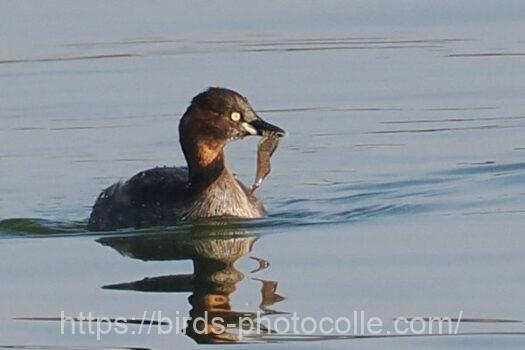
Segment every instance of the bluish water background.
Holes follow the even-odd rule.
[[[260,282],[251,277],[278,282],[278,293],[287,298],[271,307],[315,317],[349,315],[356,309],[389,320],[399,316],[457,316],[461,310],[469,318],[525,320],[524,293],[525,116],[522,94],[525,87],[525,5],[519,1],[386,1],[251,3],[232,1],[217,3],[126,2],[2,1],[0,15],[0,241],[2,287],[0,291],[0,346],[101,347],[193,348],[194,341],[186,336],[109,335],[99,342],[89,336],[61,335],[56,322],[14,321],[14,317],[46,317],[90,311],[97,315],[138,317],[146,310],[189,313],[188,293],[142,292],[101,288],[150,277],[192,273],[192,261],[172,258],[156,259],[157,249],[146,249],[147,257],[128,251],[144,245],[139,232],[120,233],[126,242],[85,234],[85,220],[99,191],[116,180],[157,165],[183,165],[176,126],[191,97],[206,87],[220,85],[242,91],[264,118],[285,128],[291,134],[281,144],[272,162],[272,172],[259,193],[271,215],[267,219],[231,226],[228,233],[246,235],[253,246],[235,264],[244,275],[230,296],[234,310],[258,310],[260,301]],[[460,331],[492,333],[480,336],[322,340],[280,343],[284,347],[373,348],[522,348],[525,340],[522,334],[504,335],[491,332],[524,332],[522,323],[463,323]],[[228,147],[229,165],[248,184],[254,177],[256,140],[243,140]],[[256,273],[250,254],[270,261],[270,268]],[[178,247],[165,230],[142,233]],[[185,227],[172,233],[176,237],[190,234]]]

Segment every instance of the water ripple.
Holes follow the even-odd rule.
[[[498,164],[491,161],[479,164],[469,163],[441,171],[424,174],[418,177],[382,182],[338,183],[316,188],[317,192],[311,193],[306,197],[297,197],[275,202],[271,211],[272,215],[267,218],[252,220],[215,220],[181,224],[174,227],[155,228],[142,230],[128,229],[117,231],[126,233],[167,231],[184,232],[196,225],[203,227],[213,227],[218,224],[233,229],[249,229],[255,233],[271,231],[280,228],[308,225],[321,225],[361,221],[379,217],[415,215],[425,213],[470,215],[520,214],[524,211],[505,207],[506,203],[523,202],[523,193],[514,190],[525,183],[525,163],[514,163]],[[29,237],[81,235],[92,234],[86,231],[86,222],[58,222],[35,218],[16,218],[0,221],[0,236],[6,237],[21,236]]]
[[[481,174],[508,173],[518,171],[525,170],[525,163],[496,164],[491,162],[481,165],[471,166],[452,169],[440,172],[436,172],[435,174],[451,175],[458,175]]]
[[[173,55],[200,54],[206,54],[222,52],[235,52],[244,53],[285,52],[326,51],[343,50],[379,50],[446,49],[452,44],[469,40],[464,38],[444,38],[408,40],[400,39],[388,39],[371,37],[355,38],[345,38],[330,37],[326,38],[309,38],[270,40],[220,40],[212,41],[206,40],[198,41],[161,39],[102,42],[70,43],[61,47],[68,52],[60,54],[50,54],[40,57],[28,57],[0,58],[0,64],[13,64],[43,62],[54,62],[107,59]]]

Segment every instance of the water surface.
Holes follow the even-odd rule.
[[[159,310],[171,317],[182,315],[194,318],[211,309],[221,315],[297,313],[318,318],[348,316],[361,309],[390,323],[397,317],[457,316],[462,311],[464,320],[456,336],[365,337],[273,334],[244,340],[254,349],[278,341],[280,347],[405,349],[410,348],[522,348],[525,343],[523,295],[525,291],[523,239],[525,204],[525,111],[521,95],[525,87],[524,5],[518,1],[442,1],[437,5],[416,1],[394,1],[264,4],[232,2],[177,5],[170,2],[90,2],[74,4],[52,0],[44,6],[39,2],[5,2],[0,15],[2,38],[0,49],[0,243],[2,287],[0,291],[0,348],[193,348],[196,342],[234,341],[226,335],[220,339],[194,335],[108,334],[99,341],[91,335],[60,335],[59,312],[75,315],[90,312],[97,316],[139,318]],[[289,131],[272,160],[272,172],[259,191],[271,216],[264,220],[215,225],[195,225],[94,235],[86,232],[85,223],[98,192],[116,180],[157,165],[182,165],[184,161],[178,143],[177,124],[191,97],[207,86],[231,87],[244,93],[261,116]],[[256,140],[247,139],[227,147],[230,166],[246,184],[254,180]]]

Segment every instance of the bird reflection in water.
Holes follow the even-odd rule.
[[[263,315],[281,313],[270,307],[285,298],[277,294],[277,282],[251,278],[261,282],[261,299],[258,311],[237,311],[232,308],[231,296],[236,290],[237,285],[246,276],[235,267],[235,262],[240,258],[250,253],[257,237],[238,229],[232,230],[220,225],[191,227],[190,232],[164,233],[149,233],[137,236],[116,236],[100,238],[98,242],[116,250],[124,256],[145,261],[192,260],[194,268],[193,274],[173,275],[146,278],[138,281],[103,286],[104,289],[136,291],[147,292],[192,293],[188,299],[191,307],[187,324],[184,333],[199,343],[234,343],[248,340],[255,341],[262,336],[259,332],[250,332],[259,329],[265,334],[272,331],[256,323],[257,314]],[[250,272],[252,274],[268,268],[269,264],[265,259],[250,257],[259,263],[258,268]],[[242,322],[249,319],[253,322]],[[250,337],[245,336],[251,333]]]

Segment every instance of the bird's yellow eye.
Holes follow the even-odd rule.
[[[231,115],[231,119],[236,122],[240,120],[241,118],[241,114],[238,112],[232,112]]]

